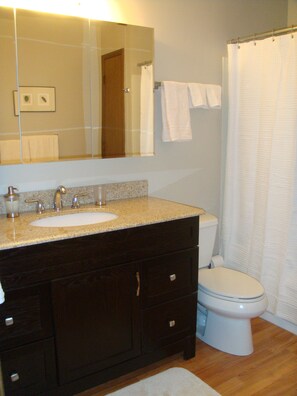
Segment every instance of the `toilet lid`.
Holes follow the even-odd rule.
[[[264,288],[256,279],[248,275],[235,270],[221,267],[209,269],[207,268],[199,270],[199,286],[203,289],[212,293],[226,297],[248,299],[260,297],[264,294]]]

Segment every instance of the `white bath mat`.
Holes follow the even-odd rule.
[[[109,394],[106,396],[221,396],[216,391],[189,371],[182,368],[172,368],[165,371],[145,379]]]

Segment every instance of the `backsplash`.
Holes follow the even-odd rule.
[[[142,180],[140,181],[132,181],[116,183],[100,184],[105,186],[107,202],[109,201],[147,196],[148,194],[148,184],[147,180]],[[20,213],[31,211],[35,211],[36,205],[35,203],[29,204],[24,201],[27,199],[38,199],[43,201],[46,209],[49,210],[53,208],[53,204],[55,189],[36,191],[24,192],[18,192],[20,196],[20,204],[19,202]],[[67,193],[62,196],[64,207],[70,207],[74,195],[80,193],[87,193],[87,195],[79,198],[80,205],[87,204],[91,204],[95,202],[94,195],[94,188],[99,185],[90,185],[92,186],[70,187],[65,186]],[[2,195],[0,202],[0,214],[6,214],[4,199]]]

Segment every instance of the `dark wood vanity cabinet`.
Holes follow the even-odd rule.
[[[127,264],[108,269],[95,271],[56,280],[52,284],[53,307],[55,327],[58,365],[60,382],[65,383],[115,365],[140,354],[140,318],[139,299],[137,295],[136,274],[140,272],[136,264]]]
[[[5,390],[5,395],[37,395],[48,389],[54,388],[57,384],[56,379],[55,352],[52,323],[50,285],[44,284],[26,288],[6,291],[5,296],[5,303],[0,306],[0,356],[3,382]]]
[[[186,359],[195,355],[198,254],[198,216],[172,221],[76,238],[0,251],[0,278],[6,294],[5,304],[0,305],[0,358],[5,395],[72,395],[130,371],[175,353],[182,351]]]

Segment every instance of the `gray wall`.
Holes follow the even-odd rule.
[[[149,179],[149,193],[156,196],[202,207],[218,216],[220,203],[221,135],[221,110],[192,110],[193,141],[181,143],[161,143],[160,91],[155,93],[156,111],[155,122],[155,156],[151,158],[141,158],[74,161],[57,163],[5,166],[0,167],[0,193],[6,192],[8,184],[16,186],[22,191],[53,188],[61,184],[73,186],[141,179]],[[286,25],[288,12],[286,0],[118,0],[116,3],[121,16],[120,22],[149,26],[155,28],[155,79],[159,81],[164,80],[189,81],[207,83],[222,84],[222,57],[226,55],[226,41],[231,38],[268,30]]]
[[[297,0],[288,0],[288,22],[287,24],[288,26],[297,25]]]

